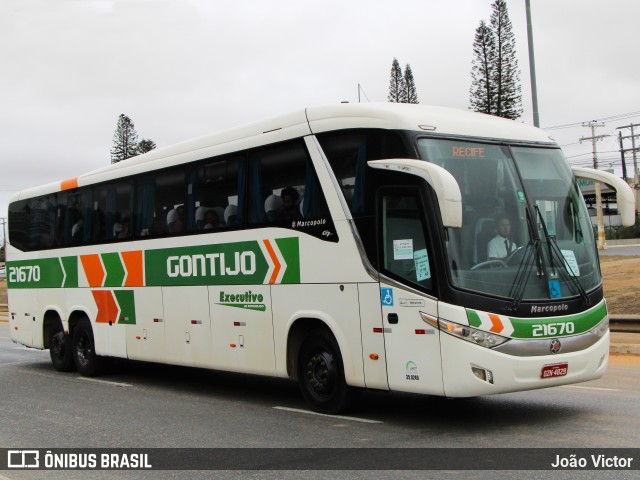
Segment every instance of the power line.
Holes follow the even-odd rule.
[[[619,120],[631,118],[640,116],[640,111],[635,111],[601,118],[594,120],[599,122]],[[569,128],[582,127],[585,122],[577,122],[575,123],[571,123],[553,126],[547,127],[542,127],[543,129],[548,130],[553,130]]]

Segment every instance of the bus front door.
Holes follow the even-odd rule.
[[[436,299],[427,293],[433,290],[432,262],[424,210],[425,200],[417,188],[405,187],[390,187],[379,190],[378,197],[379,256],[381,271],[380,294],[389,388],[393,390],[437,394],[443,395],[439,331],[428,323],[424,318],[437,318],[438,305]]]
[[[388,383],[391,390],[440,395],[444,394],[441,363],[439,331],[423,320],[423,314],[437,318],[437,301],[414,293],[390,283],[381,282],[380,294],[383,318],[383,328],[387,366]]]

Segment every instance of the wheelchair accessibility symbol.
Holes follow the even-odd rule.
[[[393,291],[391,288],[381,288],[381,301],[383,306],[394,306]]]
[[[562,293],[560,283],[560,281],[556,279],[550,279],[548,282],[549,290],[549,294],[550,298],[560,298],[562,297]]]

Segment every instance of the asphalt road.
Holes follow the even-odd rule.
[[[8,324],[0,324],[0,448],[40,448],[91,447],[101,448],[202,447],[397,447],[405,448],[464,447],[516,447],[526,449],[541,447],[594,447],[637,448],[640,444],[640,357],[613,358],[605,378],[584,384],[482,398],[451,400],[414,395],[364,392],[357,411],[346,417],[321,416],[309,413],[294,383],[283,380],[161,365],[125,362],[115,371],[98,379],[85,379],[74,373],[59,373],[52,369],[47,351],[30,350],[10,342]],[[45,472],[0,470],[0,480],[36,478],[331,478],[390,478],[389,472],[350,471],[346,472],[317,471],[271,472]],[[401,471],[393,473],[392,478],[449,478],[453,475],[443,472]],[[593,472],[579,472],[579,478],[634,478],[633,472]],[[558,478],[558,472],[519,472],[518,478]],[[463,471],[453,473],[454,478],[476,478],[486,476],[481,472]],[[513,478],[513,472],[491,472],[491,478]]]

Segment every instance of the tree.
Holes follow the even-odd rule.
[[[483,20],[477,29],[473,44],[474,58],[472,62],[472,83],[470,91],[470,103],[473,110],[510,119],[516,119],[522,114],[521,99],[521,88],[519,84],[519,73],[517,60],[515,52],[515,38],[508,14],[506,0],[495,0],[489,26]]]
[[[403,103],[415,104],[419,103],[414,79],[411,68],[408,63],[405,68],[404,77],[404,88]]]
[[[394,103],[403,103],[404,85],[404,81],[401,68],[397,59],[394,57],[392,65],[390,76],[389,92],[388,97],[388,101]]]
[[[495,37],[495,68],[494,72],[496,89],[496,116],[512,119],[516,119],[522,114],[521,99],[521,87],[519,83],[519,73],[517,60],[515,52],[515,38],[509,17],[505,0],[496,0],[492,6],[493,10],[490,20],[490,25]]]
[[[137,154],[143,154],[148,152],[156,148],[156,144],[150,139],[144,139],[144,138],[138,143],[137,148],[137,150],[136,148]]]
[[[111,151],[111,163],[116,163],[127,159],[137,155],[138,137],[134,124],[130,118],[124,114],[120,114],[115,132],[113,138],[113,147]]]
[[[493,80],[493,75],[495,48],[495,40],[490,28],[487,25],[483,19],[476,31],[473,47],[474,59],[472,62],[472,74],[471,97],[470,96],[471,108],[475,111],[494,115],[495,91]]]

